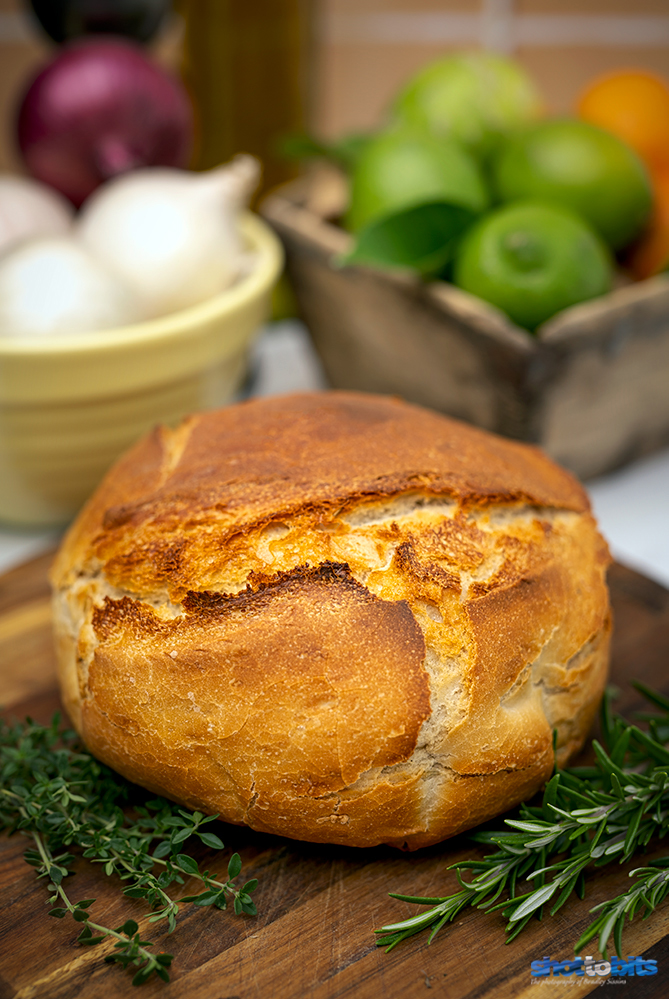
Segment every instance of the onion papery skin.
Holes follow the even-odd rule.
[[[169,166],[183,168],[189,162],[193,138],[193,115],[191,103],[181,83],[152,62],[137,44],[123,38],[82,39],[67,45],[32,81],[21,103],[18,118],[18,141],[28,171],[36,178],[60,191],[77,207],[103,182],[113,176],[141,166]]]
[[[0,256],[8,251],[12,246],[26,239],[42,236],[66,234],[71,229],[74,213],[72,205],[52,188],[42,184],[32,178],[7,174],[0,174]]]
[[[85,333],[119,327],[142,321],[144,315],[131,289],[115,275],[111,273],[71,236],[38,238],[25,241],[0,258],[0,338],[47,337],[54,335]]]
[[[169,0],[31,0],[31,6],[44,31],[58,44],[89,34],[117,34],[132,38],[139,42],[148,42],[159,28],[162,20],[171,5]]]

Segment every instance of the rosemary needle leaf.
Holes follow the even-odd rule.
[[[665,713],[669,713],[669,699],[648,687],[639,681],[633,681],[632,686],[647,700]]]
[[[428,898],[420,896],[410,896],[394,893],[389,893],[390,897],[403,901],[421,904],[425,904],[440,903],[446,900],[445,897],[440,897]]]
[[[519,934],[534,915],[540,917],[546,902],[558,895],[550,911],[553,916],[573,895],[586,896],[586,870],[616,861],[624,862],[669,832],[669,699],[637,682],[634,686],[659,713],[643,713],[650,731],[644,731],[613,713],[614,690],[608,689],[601,705],[601,727],[604,745],[594,740],[595,766],[556,771],[545,787],[541,807],[521,805],[518,817],[504,820],[504,829],[477,830],[470,838],[493,851],[478,859],[452,864],[462,890],[445,897],[423,897],[394,893],[390,897],[432,907],[410,919],[386,925],[377,931],[377,943],[390,949],[414,933],[430,928],[430,941],[453,915],[469,905],[491,911],[502,910],[507,920],[507,944]],[[574,947],[577,954],[595,936],[604,954],[612,936],[618,955],[623,953],[623,925],[641,911],[646,919],[669,893],[669,855],[629,873],[634,882],[626,892],[591,909],[593,920]],[[533,891],[518,894],[517,885],[522,880],[535,886]],[[464,880],[466,871],[476,872],[471,883]]]

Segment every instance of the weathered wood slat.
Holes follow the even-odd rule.
[[[449,865],[474,852],[465,836],[410,856],[383,848],[362,851],[298,843],[223,825],[218,829],[228,849],[241,852],[246,875],[259,877],[258,918],[239,918],[229,913],[185,907],[174,936],[152,935],[157,947],[176,954],[170,985],[154,981],[143,986],[139,995],[197,999],[407,999],[429,995],[460,999],[530,999],[530,961],[548,955],[565,960],[589,919],[588,908],[626,885],[626,869],[614,865],[590,879],[587,901],[568,904],[556,918],[533,923],[510,948],[503,945],[503,920],[499,914],[467,911],[428,948],[426,936],[418,936],[388,954],[374,947],[373,928],[419,911],[408,904],[388,899],[387,891],[444,895],[457,886]],[[103,948],[79,949],[75,942],[80,928],[69,920],[48,919],[45,889],[22,859],[26,841],[16,836],[0,840],[0,999],[127,999],[138,994],[126,973],[103,964]],[[47,720],[58,706],[48,614],[48,555],[0,577],[0,700],[11,714]],[[622,688],[621,710],[632,711],[641,703],[628,681],[635,677],[669,693],[669,592],[646,578],[616,564],[609,577],[616,619],[612,680]],[[633,923],[625,938],[626,953],[658,957],[661,972],[653,978],[628,981],[636,999],[660,999],[669,991],[669,906],[664,906],[649,921]],[[116,926],[131,916],[148,930],[148,915],[142,903],[123,898],[98,868],[81,861],[69,886],[75,898],[96,897],[95,917]],[[599,987],[599,979],[578,979],[579,995]],[[571,980],[555,984],[550,995],[563,995]],[[214,859],[203,850],[202,859]]]

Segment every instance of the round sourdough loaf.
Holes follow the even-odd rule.
[[[604,575],[609,558],[580,485],[536,448],[503,439],[400,401],[356,393],[334,392],[263,399],[191,417],[175,430],[157,429],[118,462],[80,515],[61,548],[53,573],[60,681],[67,711],[91,752],[125,776],[157,793],[235,823],[293,838],[366,847],[384,842],[411,850],[444,839],[502,812],[538,790],[553,770],[553,729],[562,765],[583,744],[606,680],[610,618]]]

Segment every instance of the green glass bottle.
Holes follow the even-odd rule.
[[[282,137],[307,130],[309,115],[311,37],[313,17],[312,0],[180,0],[177,6],[185,21],[183,77],[195,103],[198,138],[193,166],[197,169],[207,169],[227,160],[236,153],[247,152],[257,156],[263,163],[263,192],[296,175],[297,166],[282,156],[280,146]]]

